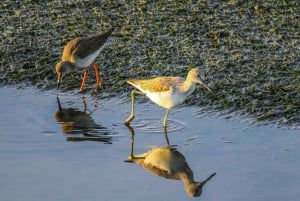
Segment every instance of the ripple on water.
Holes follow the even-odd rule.
[[[145,119],[134,120],[136,121],[133,124],[134,128],[137,130],[139,130],[145,132],[149,132],[153,133],[158,132],[163,132],[163,124],[162,119],[158,118],[147,118]],[[167,131],[169,132],[181,130],[184,128],[185,128],[185,124],[183,122],[173,119],[168,119],[167,126]]]

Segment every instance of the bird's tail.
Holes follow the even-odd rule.
[[[123,43],[123,41],[117,38],[112,37],[110,36],[105,43],[106,47],[107,46],[114,44],[118,44]]]

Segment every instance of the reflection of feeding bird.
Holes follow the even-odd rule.
[[[90,114],[84,111],[84,112],[73,108],[69,108],[65,109],[61,107],[61,104],[58,97],[57,96],[58,110],[55,114],[55,118],[58,123],[61,124],[62,132],[66,134],[82,134],[85,136],[83,137],[68,137],[67,140],[72,141],[85,141],[83,140],[98,141],[109,142],[111,141],[111,137],[106,135],[110,134],[109,130],[107,128],[97,124],[93,119]]]
[[[203,181],[199,182],[194,181],[194,177],[193,173],[188,164],[185,158],[174,146],[158,147],[154,148],[148,152],[136,155],[133,154],[134,138],[133,130],[130,126],[130,131],[132,135],[131,146],[131,153],[126,162],[134,162],[138,164],[149,171],[159,176],[169,179],[182,180],[184,184],[185,189],[188,195],[193,197],[201,195],[203,186],[213,177],[217,174],[215,173],[212,174]]]
[[[186,100],[188,96],[194,92],[196,83],[201,84],[209,90],[209,92],[213,93],[211,89],[204,83],[200,76],[199,68],[192,68],[189,72],[186,79],[179,77],[157,77],[152,79],[142,80],[136,80],[134,79],[126,81],[140,91],[132,90],[131,94],[132,104],[132,111],[130,115],[124,123],[128,125],[135,117],[134,112],[134,100],[135,94],[140,94],[145,95],[151,100],[155,103],[167,109],[167,111],[163,122],[163,126],[166,127],[169,110],[174,107],[180,104]]]
[[[109,40],[109,37],[113,31],[113,28],[107,32],[92,36],[88,37],[81,37],[74,39],[67,43],[63,50],[62,59],[56,66],[56,72],[58,77],[57,86],[57,90],[62,82],[63,77],[67,74],[78,70],[81,68],[85,68],[80,90],[84,89],[87,76],[88,72],[87,67],[95,61],[96,58],[107,44],[111,43],[114,40]],[[101,87],[101,81],[99,73],[98,64],[94,63],[94,68],[96,76],[96,83],[97,87]]]

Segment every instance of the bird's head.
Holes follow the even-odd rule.
[[[55,69],[56,69],[57,77],[57,89],[58,89],[62,81],[62,78],[67,74],[71,72],[72,72],[72,63],[64,61],[60,61],[62,62],[57,63]]]
[[[198,83],[204,86],[210,93],[214,94],[214,92],[205,84],[200,75],[200,69],[196,67],[196,68],[191,69],[188,74],[187,79],[188,80],[195,83]]]
[[[188,195],[192,197],[199,197],[201,195],[202,191],[203,184],[200,182],[195,182],[191,184],[190,183],[189,187],[188,187],[185,189]]]
[[[194,197],[199,197],[201,195],[203,186],[212,178],[217,174],[215,173],[212,174],[205,179],[204,181],[200,182],[193,182],[188,184],[190,185],[186,185],[185,188],[186,191],[189,196]]]

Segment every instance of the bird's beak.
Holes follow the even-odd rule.
[[[59,111],[62,111],[62,107],[58,96],[57,95],[57,100]]]
[[[57,91],[58,90],[62,80],[62,74],[60,73],[58,73],[57,87]]]
[[[201,78],[198,78],[198,83],[203,85],[211,94],[215,94],[203,81]]]

